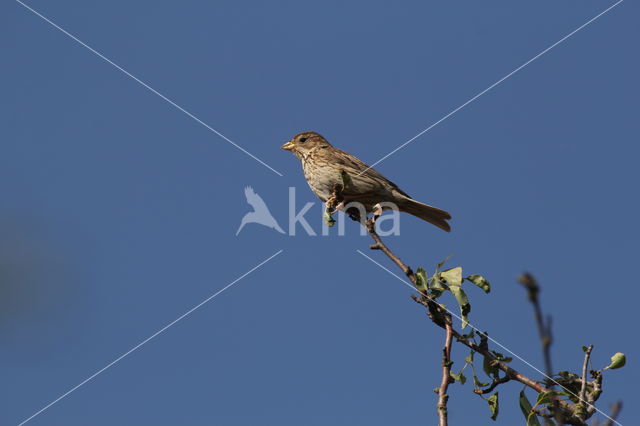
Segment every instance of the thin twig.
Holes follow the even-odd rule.
[[[386,246],[382,241],[380,237],[377,233],[375,229],[375,221],[371,220],[366,221],[366,226],[369,233],[376,243],[369,247],[373,250],[380,250],[396,264],[411,281],[415,286],[416,282],[416,277],[412,269],[407,265]]]
[[[581,387],[579,395],[579,410],[578,415],[581,420],[585,420],[587,413],[586,406],[587,400],[586,402],[587,377],[587,370],[593,346],[594,345],[589,345],[585,350],[585,354],[582,369],[581,383]]]
[[[545,381],[546,385],[549,389],[554,389],[555,385],[552,379],[553,372],[550,348],[553,340],[551,329],[551,317],[547,317],[545,322],[538,296],[540,288],[534,277],[529,273],[526,272],[517,279],[527,289],[527,296],[534,309],[534,315],[537,326],[544,359],[546,377]],[[553,403],[553,410],[557,424],[564,424],[563,416],[560,410],[558,402],[556,398]]]
[[[609,417],[606,422],[603,423],[603,426],[613,426],[622,408],[622,401],[618,401],[612,405],[611,410]]]
[[[443,348],[442,378],[438,393],[438,399],[437,408],[439,419],[439,426],[448,426],[448,421],[447,404],[449,396],[447,394],[448,385],[451,381],[450,373],[452,364],[451,359],[451,351],[452,347],[453,331],[451,323],[451,316],[447,315],[445,318],[445,345]]]
[[[460,342],[471,349],[490,359],[492,364],[505,373],[508,377],[521,383],[533,389],[539,393],[542,392],[546,392],[550,390],[538,382],[525,376],[521,373],[512,368],[507,364],[497,359],[489,350],[482,348],[478,345],[470,341],[465,339],[458,333],[454,329],[454,337]]]
[[[550,349],[552,343],[551,324],[551,318],[547,316],[547,321],[545,322],[539,300],[538,295],[540,288],[534,277],[529,273],[525,273],[518,278],[519,282],[524,286],[527,291],[527,297],[532,304],[534,309],[534,314],[539,334],[541,346],[542,346],[546,373],[547,378],[551,378],[553,373]],[[549,379],[547,379],[547,386],[552,387],[553,386]]]
[[[498,386],[505,383],[510,382],[511,378],[507,376],[498,379],[494,379],[489,387],[484,389],[474,389],[473,391],[475,394],[482,395],[490,393]]]

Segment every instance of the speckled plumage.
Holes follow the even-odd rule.
[[[400,211],[404,211],[429,222],[449,232],[451,228],[446,221],[452,217],[445,211],[415,201],[395,184],[354,156],[344,151],[334,147],[319,134],[315,132],[301,132],[285,144],[282,148],[290,151],[301,160],[305,178],[313,192],[325,203],[332,195],[334,185],[343,183],[342,173],[346,172],[350,180],[349,184],[345,187],[342,193],[347,201],[357,201],[363,204],[369,213],[375,204],[385,202],[395,203]]]

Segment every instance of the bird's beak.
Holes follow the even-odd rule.
[[[294,143],[291,140],[285,143],[285,144],[280,147],[285,150],[292,151],[295,147]]]

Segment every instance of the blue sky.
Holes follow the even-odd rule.
[[[279,177],[14,1],[0,5],[2,68],[0,114],[0,312],[2,425],[19,423],[280,249],[283,253],[28,423],[35,425],[214,425],[433,425],[443,335],[408,297],[410,290],[357,253],[371,242],[352,225],[346,237],[287,236],[253,224],[234,236],[241,219],[248,209],[242,189],[249,184],[263,197],[280,224],[287,224],[289,187],[296,187],[298,205],[316,199],[306,186],[297,160],[278,147],[298,131],[314,130],[371,164],[614,3],[601,1],[481,2],[288,1],[266,2],[92,2],[32,0],[29,5],[284,174]],[[633,337],[639,291],[634,281],[639,231],[637,108],[639,74],[637,4],[626,1],[376,167],[414,197],[452,212],[453,233],[447,234],[412,217],[403,217],[401,235],[387,241],[406,262],[429,269],[451,253],[450,265],[487,276],[494,288],[489,297],[471,288],[472,322],[536,366],[543,367],[531,310],[514,278],[525,269],[535,273],[543,286],[543,308],[554,317],[554,361],[557,369],[578,370],[584,344],[595,344],[594,366],[604,366],[613,352],[626,352],[629,366],[606,375],[601,410],[620,397],[629,408],[638,401],[631,377],[638,377],[638,343]],[[492,424],[486,404],[457,383],[450,388],[451,424]],[[519,424],[518,385],[507,384],[501,392],[501,424]],[[536,372],[515,360],[513,367],[538,379]],[[318,208],[307,219],[319,230],[321,221]],[[455,370],[467,352],[454,348]],[[393,266],[379,253],[366,253],[386,266]],[[628,408],[619,419],[622,423],[634,421]]]

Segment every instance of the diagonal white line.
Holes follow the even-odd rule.
[[[167,102],[171,105],[185,114],[241,151],[272,171],[282,177],[284,175],[251,153],[241,146],[234,142],[226,136],[203,121],[173,101],[156,90],[155,89],[120,66],[67,31],[20,0],[15,1],[24,7],[84,47],[117,69],[141,85]]]
[[[539,53],[535,56],[518,67],[485,89],[474,96],[464,103],[448,113],[437,121],[378,160],[366,169],[360,173],[360,175],[378,164],[433,128],[453,115],[495,87],[515,74],[519,71],[557,46],[590,24],[623,2],[625,0],[620,0],[609,7],[579,27]]]
[[[577,398],[580,399],[580,397],[563,386],[552,378],[548,376],[542,371],[514,352],[487,334],[483,332],[473,324],[470,322],[467,324],[479,334],[487,338],[492,342],[511,354],[522,362],[542,375],[563,389]],[[387,272],[421,295],[422,294],[410,283],[361,251],[356,249],[357,252]],[[601,414],[618,425],[623,426],[623,425],[603,412],[599,409],[586,401],[581,400],[592,407]],[[440,305],[450,314],[458,320],[462,321],[462,318],[445,307]]]
[[[227,285],[168,324],[108,364],[48,404],[32,415],[21,422],[18,426],[22,426],[49,408],[75,391],[79,388],[99,375],[159,335],[183,319],[208,302],[216,297],[229,288],[268,262],[284,251],[281,249]]]

